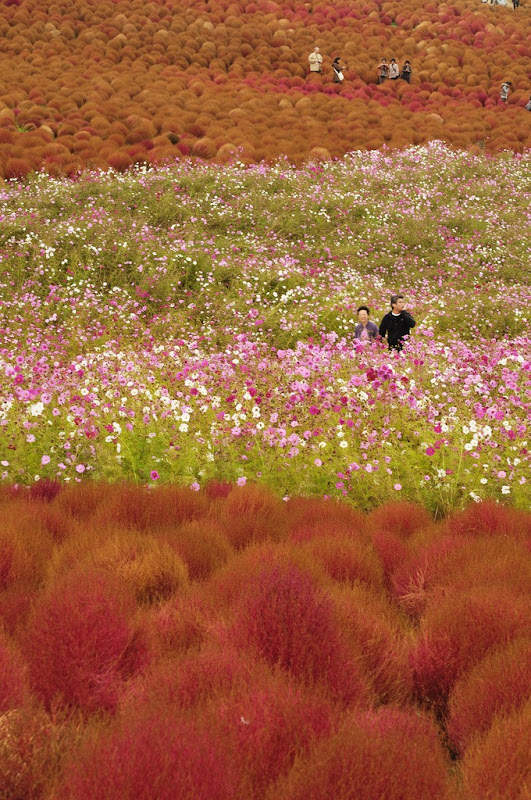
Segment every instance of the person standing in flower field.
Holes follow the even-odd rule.
[[[391,58],[389,65],[389,80],[397,80],[399,77],[399,67],[394,58]]]
[[[380,62],[377,69],[378,75],[378,84],[383,83],[388,78],[389,74],[389,68],[386,57],[383,57]]]
[[[530,97],[525,107],[526,110],[531,111],[531,94]]]
[[[502,101],[502,102],[506,103],[508,99],[509,94],[511,90],[512,82],[510,81],[504,81],[502,84],[500,93],[500,97]]]
[[[379,329],[379,334],[383,339],[387,335],[389,349],[402,350],[404,342],[404,337],[409,336],[411,330],[416,324],[411,314],[404,309],[405,304],[402,294],[395,294],[390,297],[391,311],[383,317]]]
[[[313,52],[309,55],[308,59],[310,66],[310,72],[319,74],[322,72],[322,68],[323,58],[319,51],[319,47],[315,47]]]
[[[411,79],[412,68],[409,60],[405,60],[404,64],[403,64],[401,72],[400,77],[407,82],[410,83]]]
[[[343,71],[347,67],[341,63],[340,56],[336,57],[332,63],[332,66],[334,74],[334,83],[341,83],[344,79]]]
[[[356,326],[354,335],[356,339],[364,342],[371,341],[375,341],[378,336],[378,328],[376,324],[369,319],[370,311],[368,307],[363,305],[358,308],[357,314],[359,322]]]

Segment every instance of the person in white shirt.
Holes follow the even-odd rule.
[[[500,95],[502,102],[506,103],[508,99],[509,93],[510,93],[512,84],[511,81],[504,81],[506,82],[502,83]]]
[[[394,58],[391,58],[389,65],[389,80],[395,80],[399,78],[399,67]]]
[[[308,60],[310,65],[310,71],[313,73],[321,73],[322,69],[323,58],[319,51],[319,47],[315,47],[313,52],[309,56]]]

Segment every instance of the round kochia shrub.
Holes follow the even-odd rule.
[[[237,614],[231,637],[241,646],[248,647],[272,667],[280,667],[307,686],[322,685],[335,697],[347,703],[364,704],[371,698],[368,683],[355,658],[357,654],[349,652],[336,619],[333,603],[328,596],[316,588],[311,576],[293,564],[265,567],[243,599]]]
[[[39,597],[26,627],[22,641],[22,648],[28,664],[31,688],[48,707],[56,703],[69,707],[78,707],[84,712],[114,709],[121,683],[139,669],[147,660],[147,647],[130,622],[131,602],[119,594],[119,589],[100,574],[92,572],[74,572]]]
[[[180,719],[168,711],[157,709],[156,713],[146,711],[135,716],[128,716],[108,734],[95,739],[87,744],[83,750],[74,754],[71,761],[67,764],[55,795],[58,800],[109,800],[114,797],[124,800],[239,800],[236,777],[230,772],[230,759],[222,752],[220,738],[203,726]]]
[[[467,800],[525,800],[529,799],[530,771],[529,742],[529,731],[531,727],[531,700],[524,707],[510,716],[497,718],[485,737],[478,739],[467,751],[462,762],[463,784]]]
[[[447,729],[449,740],[456,751],[462,753],[476,736],[486,733],[490,727],[495,717],[506,716],[515,711],[529,699],[531,691],[530,683],[531,669],[531,638],[520,638],[506,646],[496,650],[485,658],[462,679],[456,683],[449,697]]]
[[[421,623],[418,638],[410,653],[410,659],[416,693],[419,700],[433,706],[440,711],[445,712],[448,694],[458,679],[462,677],[483,658],[496,648],[515,639],[525,630],[529,630],[531,617],[527,600],[497,587],[493,589],[481,587],[440,597],[435,595],[430,602]]]
[[[227,497],[220,507],[219,522],[226,534],[230,544],[236,548],[242,548],[254,542],[272,541],[277,542],[284,538],[287,532],[285,504],[264,487],[256,485],[251,485],[235,488]]]
[[[273,675],[267,673],[262,676],[258,675],[244,690],[233,694],[219,703],[213,710],[214,718],[224,741],[230,743],[230,751],[235,754],[235,768],[239,773],[243,797],[262,797],[269,784],[290,769],[297,757],[301,757],[321,738],[330,734],[333,727],[333,712],[330,702],[317,692],[294,685],[279,674]]]
[[[285,779],[280,781],[267,795],[267,800],[322,800],[326,798],[342,800],[424,800],[429,797],[435,800],[445,800],[450,797],[449,768],[434,722],[428,718],[411,711],[401,711],[392,707],[385,707],[376,712],[357,713],[346,717],[337,732],[320,742],[313,750],[310,757],[298,761]]]

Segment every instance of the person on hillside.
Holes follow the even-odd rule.
[[[520,4],[520,0],[513,0],[513,8],[515,11],[517,7],[518,8]]]
[[[510,81],[504,81],[502,84],[500,94],[501,101],[505,103],[507,102],[509,94],[511,90],[512,82]]]
[[[389,67],[386,58],[382,58],[379,64],[377,69],[378,79],[378,84],[382,84],[387,80],[389,73]]]
[[[394,58],[391,58],[389,65],[389,80],[397,80],[399,77],[399,67]]]
[[[412,68],[409,60],[405,60],[404,64],[403,64],[401,72],[400,77],[407,82],[410,83],[411,79]]]
[[[531,94],[530,97],[525,107],[526,110],[531,111]]]
[[[308,59],[310,66],[310,72],[318,74],[321,74],[322,70],[323,57],[320,53],[319,47],[315,47],[313,52],[309,55]]]
[[[375,341],[378,336],[378,328],[376,324],[369,319],[370,311],[368,307],[363,305],[358,308],[357,315],[359,321],[355,328],[354,338],[363,342]]]
[[[333,79],[334,83],[341,83],[344,79],[343,71],[346,67],[341,61],[339,56],[334,59],[332,66],[334,75]]]
[[[389,350],[402,350],[404,343],[404,338],[410,335],[410,330],[414,327],[416,323],[411,314],[404,309],[404,300],[402,294],[395,294],[390,297],[391,311],[383,317],[379,329],[379,334],[383,339],[387,334],[387,338]]]

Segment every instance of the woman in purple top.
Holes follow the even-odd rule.
[[[367,306],[360,306],[358,309],[357,314],[359,322],[356,326],[354,335],[356,339],[363,341],[374,341],[378,336],[378,328],[376,324],[369,319],[370,311]]]

